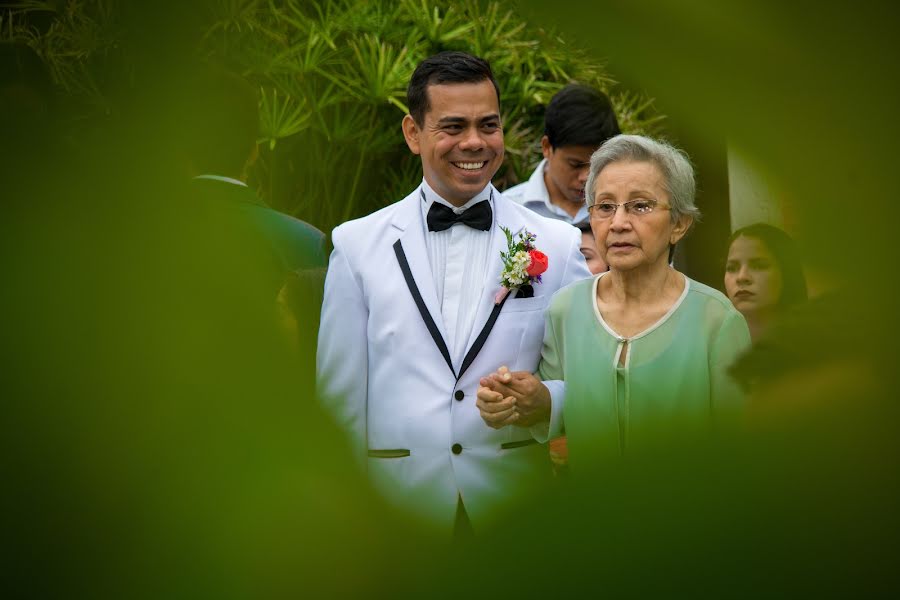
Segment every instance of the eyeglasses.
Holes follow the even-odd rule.
[[[662,210],[670,210],[671,207],[667,205],[660,205],[657,200],[647,199],[638,199],[619,204],[608,202],[595,203],[587,208],[592,218],[603,220],[612,218],[619,207],[623,207],[627,215],[642,217],[648,215],[657,209]]]

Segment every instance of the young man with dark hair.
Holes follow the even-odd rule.
[[[501,197],[489,182],[503,161],[504,144],[497,86],[486,61],[461,52],[445,52],[422,61],[412,76],[408,91],[409,114],[401,122],[408,148],[422,159],[423,181],[408,197],[365,217],[342,224],[333,231],[334,250],[329,263],[319,338],[317,365],[322,400],[349,435],[376,488],[404,513],[445,533],[483,528],[507,504],[550,475],[547,452],[532,436],[531,426],[546,428],[549,417],[521,405],[506,412],[520,426],[500,431],[485,424],[475,403],[480,378],[502,367],[533,372],[538,365],[544,330],[543,310],[550,296],[562,286],[590,275],[579,249],[580,236],[575,228],[543,217]],[[498,297],[507,241],[502,229],[535,233],[534,246],[547,256],[549,267],[527,293],[523,287]]]
[[[559,219],[577,226],[585,225],[589,222],[583,194],[591,154],[606,140],[621,133],[610,101],[605,94],[587,86],[572,84],[565,87],[552,98],[545,113],[545,133],[541,140],[543,158],[528,181],[513,187],[504,192],[504,197],[529,208],[546,217]]]

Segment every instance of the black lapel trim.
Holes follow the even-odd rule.
[[[421,316],[430,334],[445,360],[452,373],[456,376],[447,346],[426,306],[413,277],[399,238],[393,245],[394,250],[408,287],[419,310]],[[493,314],[491,319],[497,319]],[[488,320],[491,325],[493,320]]]
[[[503,306],[512,293],[508,293],[499,304],[495,305],[487,321],[463,361],[457,381],[462,377],[464,373],[474,360],[482,348],[496,321]]]

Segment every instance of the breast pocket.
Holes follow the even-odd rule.
[[[533,372],[537,370],[539,360],[544,328],[544,311],[547,305],[548,297],[543,296],[523,299],[510,299],[504,305],[501,311],[498,325],[511,326],[513,323],[520,332],[513,360],[508,363],[511,369],[515,371],[528,371]]]
[[[506,313],[533,311],[536,310],[543,310],[546,306],[547,302],[547,298],[543,296],[538,297],[526,298],[519,299],[513,298],[506,301],[501,310],[501,316]]]

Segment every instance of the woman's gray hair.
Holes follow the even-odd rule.
[[[599,173],[607,166],[616,162],[649,162],[657,166],[662,174],[665,188],[669,196],[672,221],[676,222],[681,216],[691,216],[696,223],[700,218],[701,214],[695,203],[695,187],[694,171],[686,154],[668,143],[637,135],[626,135],[622,134],[609,139],[591,157],[589,174],[585,186],[585,196],[587,207],[594,203],[594,187]]]

